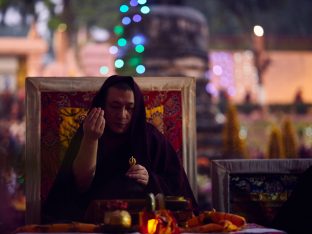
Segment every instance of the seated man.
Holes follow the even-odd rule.
[[[57,177],[46,201],[43,206],[43,222],[81,221],[90,202],[97,199],[120,199],[145,198],[148,193],[161,193],[172,196],[183,196],[190,199],[194,208],[198,208],[196,202],[180,160],[170,143],[154,126],[146,122],[144,102],[142,93],[132,77],[115,75],[108,78],[94,98],[89,113],[72,140]]]

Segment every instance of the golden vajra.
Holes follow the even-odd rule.
[[[129,160],[129,164],[130,166],[134,166],[136,164],[136,160],[132,155]]]

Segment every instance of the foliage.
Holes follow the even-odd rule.
[[[76,16],[75,23],[79,26],[85,26],[90,27],[95,25],[107,29],[112,30],[115,25],[119,23],[119,16],[118,12],[119,12],[120,1],[114,1],[92,0],[85,1],[77,0],[72,0],[72,9],[74,13],[75,11]]]

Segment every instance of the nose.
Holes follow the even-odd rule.
[[[118,112],[118,117],[121,118],[127,118],[127,113],[128,115],[127,110],[125,107],[121,107]]]

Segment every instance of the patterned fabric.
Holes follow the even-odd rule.
[[[268,174],[259,173],[255,174],[249,173],[251,174],[230,174],[230,212],[242,214],[243,216],[248,217],[248,221],[260,224],[265,226],[270,224],[281,206],[287,200],[297,183],[299,177],[299,173],[287,174],[278,173]]]
[[[41,201],[44,202],[51,187],[70,141],[76,130],[82,122],[85,117],[95,93],[93,92],[42,92],[41,97],[41,186]],[[145,91],[144,94],[147,121],[151,123],[155,126],[167,137],[182,160],[182,103],[180,91]]]

